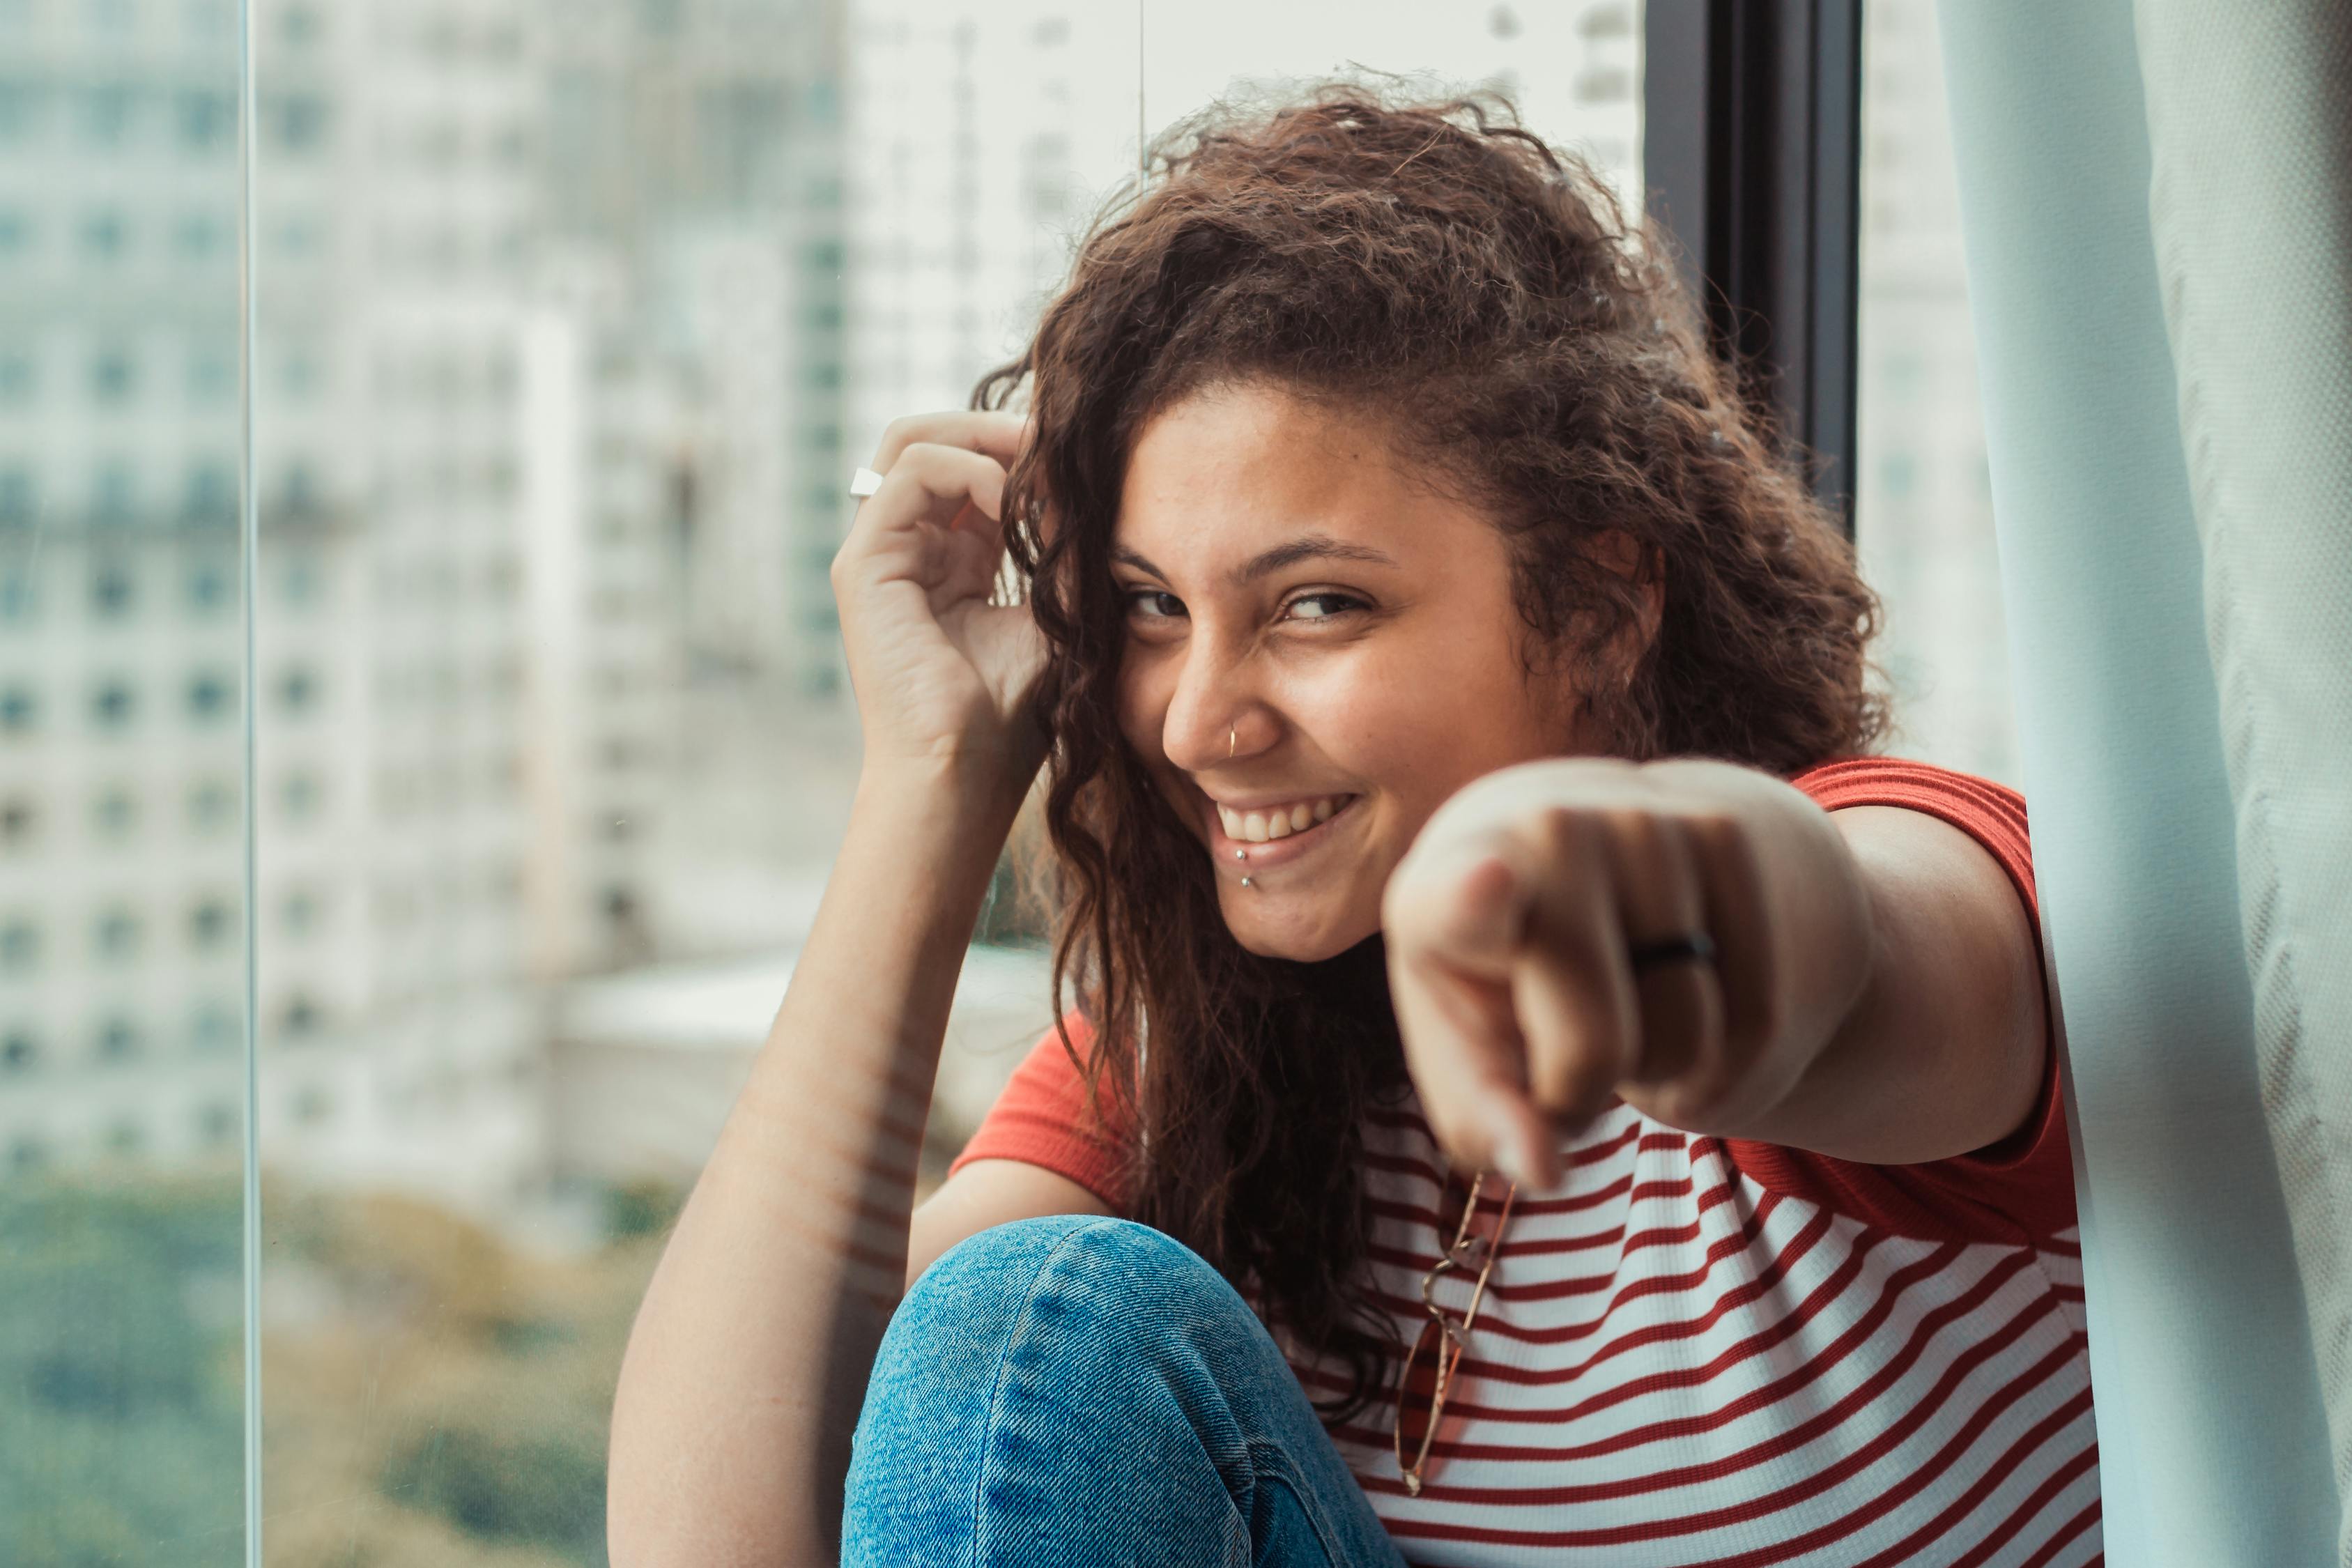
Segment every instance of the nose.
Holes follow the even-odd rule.
[[[1172,765],[1199,779],[1238,759],[1249,757],[1271,743],[1277,725],[1253,682],[1252,662],[1245,655],[1219,650],[1205,638],[1194,638],[1181,654],[1161,725],[1163,752]]]

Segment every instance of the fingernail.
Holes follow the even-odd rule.
[[[1495,1167],[1510,1182],[1522,1185],[1527,1184],[1527,1169],[1522,1153],[1514,1137],[1506,1132],[1498,1134],[1494,1153]]]

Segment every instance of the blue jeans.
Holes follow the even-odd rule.
[[[1088,1568],[1114,1564],[1176,1568],[1402,1568],[1403,1560],[1321,1426],[1277,1347],[1238,1294],[1198,1256],[1161,1232],[1125,1220],[1063,1215],[1003,1224],[964,1240],[930,1267],[899,1305],[879,1351],[855,1436],[844,1517],[844,1568]]]

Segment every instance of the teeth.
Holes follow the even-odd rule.
[[[1302,802],[1288,807],[1237,813],[1221,805],[1216,808],[1226,836],[1238,841],[1261,842],[1281,838],[1328,820],[1348,798],[1326,796],[1310,802]]]

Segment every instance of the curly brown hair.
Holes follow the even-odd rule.
[[[1003,408],[1025,390],[1036,431],[1005,493],[1010,556],[1050,650],[1035,702],[1051,740],[1044,808],[1052,855],[1036,871],[1055,917],[1054,998],[1074,989],[1089,1048],[1061,1028],[1098,1119],[1121,1129],[1130,1213],[1202,1255],[1310,1355],[1344,1361],[1348,1393],[1320,1413],[1338,1423],[1387,1394],[1396,1346],[1358,1278],[1370,1232],[1360,1177],[1362,1117],[1409,1089],[1378,935],[1335,959],[1306,964],[1246,952],[1223,921],[1211,867],[1120,732],[1117,694],[1126,622],[1108,557],[1129,457],[1148,421],[1190,394],[1245,380],[1391,422],[1419,473],[1488,517],[1508,541],[1530,681],[1573,668],[1616,755],[1722,758],[1784,775],[1877,745],[1887,722],[1864,653],[1880,613],[1845,541],[1707,342],[1663,235],[1632,224],[1587,162],[1548,146],[1494,93],[1416,102],[1359,82],[1337,80],[1271,105],[1212,108],[1158,138],[1142,174],[1095,221],[1024,353],[982,378],[973,405]],[[1604,658],[1642,613],[1647,580],[1662,572],[1665,593],[1656,637],[1626,658]],[[1632,535],[1643,565],[1630,578],[1581,549],[1608,529]]]

